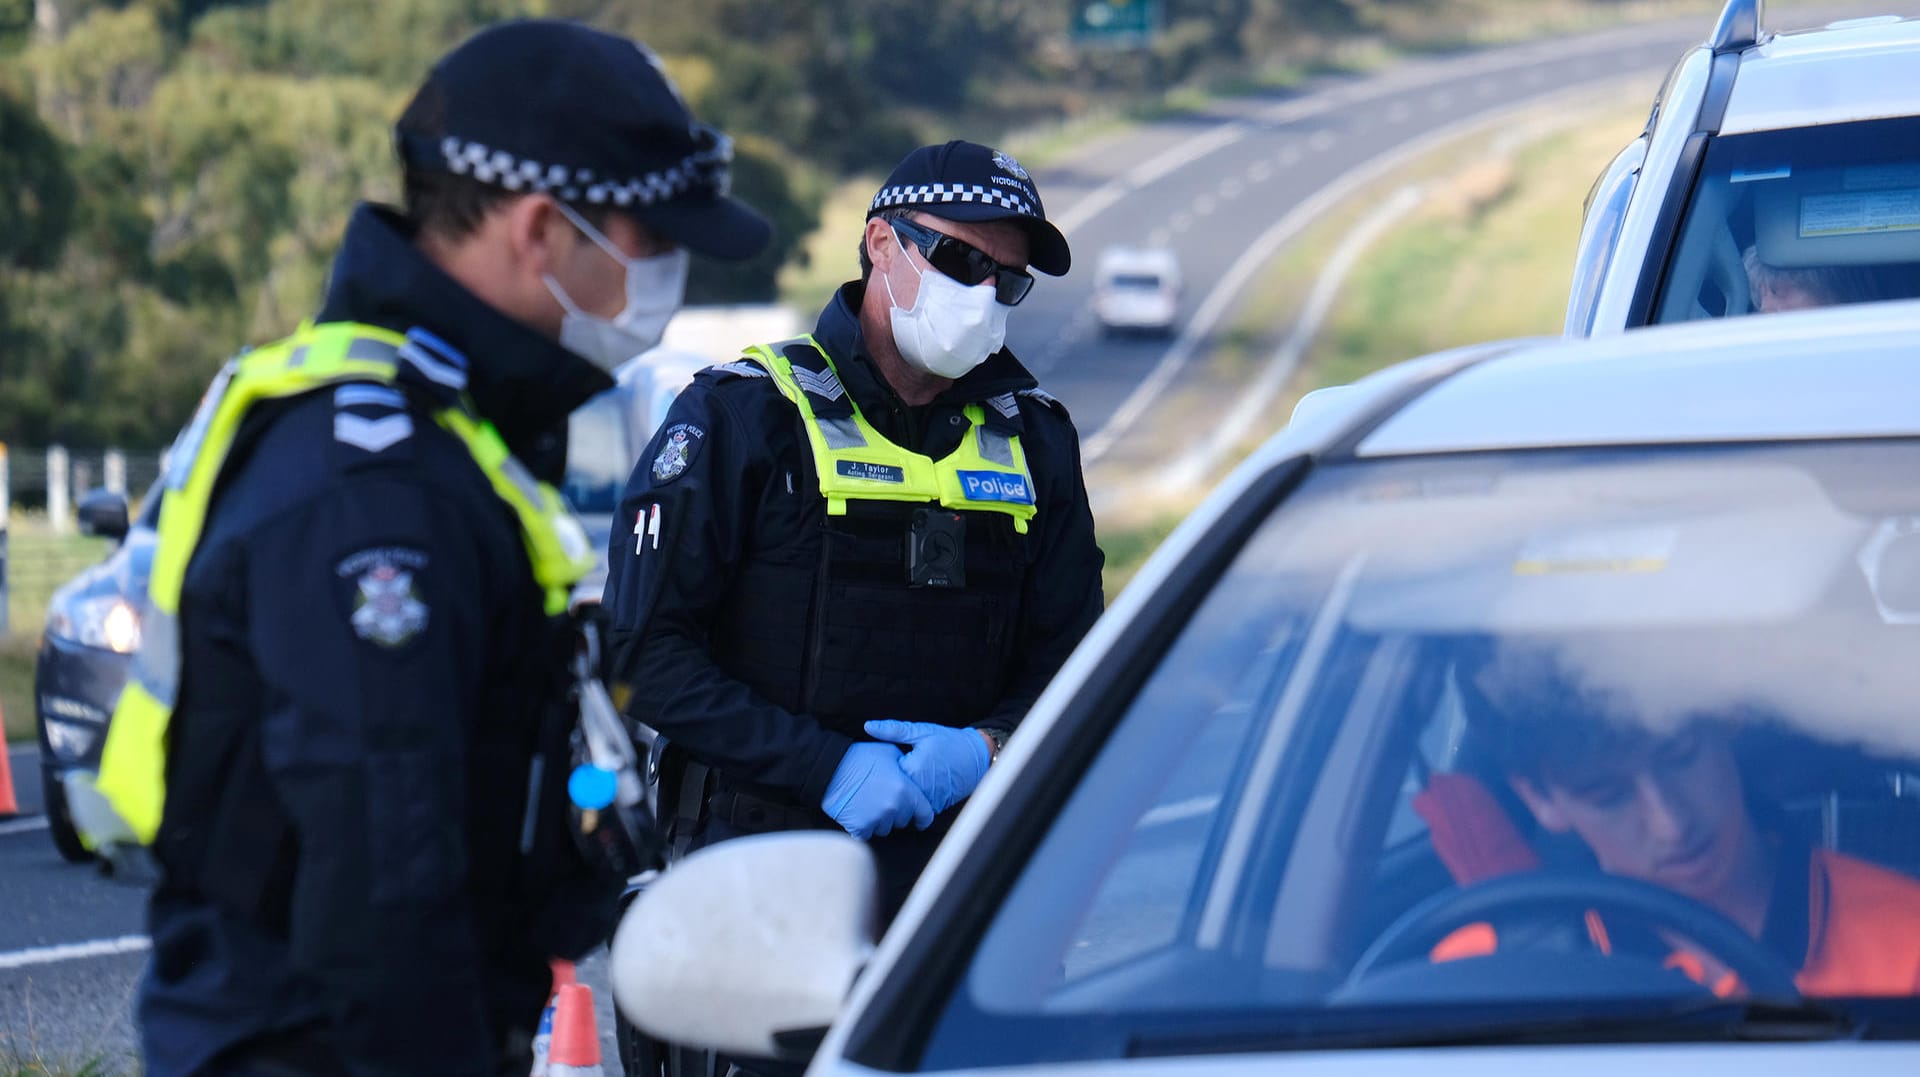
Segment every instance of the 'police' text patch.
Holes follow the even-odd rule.
[[[1034,504],[1033,494],[1024,476],[1009,473],[992,471],[959,471],[958,475],[961,480],[964,496],[969,500],[980,501],[996,501],[1029,505]]]

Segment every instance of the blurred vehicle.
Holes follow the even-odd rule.
[[[601,558],[595,572],[575,586],[574,602],[600,602],[607,574],[606,553],[615,512],[628,477],[679,392],[689,384],[694,374],[713,363],[701,355],[658,347],[623,364],[615,373],[616,386],[581,405],[570,417],[567,471],[560,489],[581,520]]]
[[[865,845],[831,831],[760,835],[697,852],[663,873],[634,902],[613,943],[612,986],[623,1011],[652,1035],[746,1058],[810,1059],[813,1076],[1003,1069],[1060,1073],[1912,1073],[1920,1063],[1920,822],[1920,415],[1920,301],[1646,330],[1597,340],[1497,342],[1430,356],[1303,399],[1293,419],[1166,540],[1039,698],[882,941],[872,939],[874,869]],[[1648,767],[1635,778],[1576,794],[1651,821],[1604,844],[1522,799],[1517,759],[1576,733],[1603,729],[1651,753],[1567,752],[1574,765]],[[1697,813],[1734,818],[1774,868],[1746,894],[1775,909],[1760,933],[1685,895],[1730,846]],[[1844,934],[1853,947],[1838,965],[1899,964],[1891,982],[1833,990],[1814,960]],[[1901,900],[1870,910],[1823,881],[1822,864],[1872,878]],[[1439,944],[1478,927],[1497,948],[1452,961]],[[1505,719],[1492,720],[1489,670],[1508,676]]]
[[[157,480],[142,500],[140,514],[130,521],[128,501],[121,495],[98,489],[80,500],[76,513],[81,533],[114,539],[117,544],[106,558],[78,574],[51,595],[36,661],[33,694],[43,776],[42,787],[50,836],[63,859],[76,862],[92,859],[73,828],[64,793],[64,775],[78,769],[97,771],[108,721],[141,640],[140,597],[144,596],[156,541],[161,485]]]
[[[58,589],[51,598],[36,664],[34,696],[50,836],[63,858],[77,862],[92,859],[73,828],[64,793],[64,776],[75,770],[97,771],[108,722],[141,640],[140,611],[155,546],[162,487],[157,483],[144,497],[138,517],[130,522],[126,498],[98,490],[83,500],[77,510],[81,531],[118,540],[111,554]],[[655,349],[623,365],[616,373],[616,387],[584,403],[570,418],[567,471],[560,490],[580,517],[600,555],[598,570],[575,588],[576,601],[599,601],[606,575],[605,558],[612,518],[628,475],[676,395],[709,360],[689,353]]]
[[[1920,21],[1891,16],[1845,20],[1804,32],[1772,33],[1762,25],[1761,0],[1730,0],[1707,42],[1683,55],[1657,96],[1645,130],[1606,167],[1588,194],[1565,323],[1568,336],[1604,334],[1638,326],[1827,304],[1920,296]]]
[[[1178,261],[1171,250],[1163,248],[1109,247],[1102,252],[1097,262],[1094,285],[1094,310],[1103,328],[1109,332],[1125,331],[1171,333],[1176,322],[1179,300],[1183,287]]]

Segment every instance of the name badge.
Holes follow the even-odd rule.
[[[905,480],[904,468],[893,466],[839,459],[836,463],[836,471],[840,476],[868,481],[896,484],[903,484]]]
[[[996,471],[959,471],[965,499],[977,501],[996,501],[1029,505],[1034,504],[1034,496],[1024,476]]]

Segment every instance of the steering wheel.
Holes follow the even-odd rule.
[[[1665,927],[1691,941],[1735,972],[1753,996],[1775,1000],[1798,1000],[1793,968],[1733,922],[1708,907],[1662,887],[1626,877],[1584,871],[1546,870],[1509,875],[1436,895],[1414,906],[1389,925],[1356,962],[1347,982],[1353,987],[1388,967],[1411,961],[1426,962],[1432,948],[1455,930],[1472,923],[1511,921],[1515,914],[1570,913],[1577,915],[1589,910],[1652,927]]]

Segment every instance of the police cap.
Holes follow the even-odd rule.
[[[750,258],[767,244],[771,227],[758,213],[729,196],[732,143],[723,133],[697,122],[651,52],[632,40],[563,20],[514,20],[483,29],[440,60],[400,118],[395,133],[397,151],[408,166],[460,175],[510,191],[547,194],[576,206],[617,208],[695,252],[728,259]]]
[[[913,150],[899,163],[876,194],[867,214],[869,218],[886,209],[901,207],[915,209],[945,219],[970,222],[1005,220],[1021,226],[1029,236],[1030,268],[1049,275],[1062,276],[1070,268],[1070,250],[1065,236],[1047,219],[1031,175],[1012,156],[977,143],[957,140]]]

